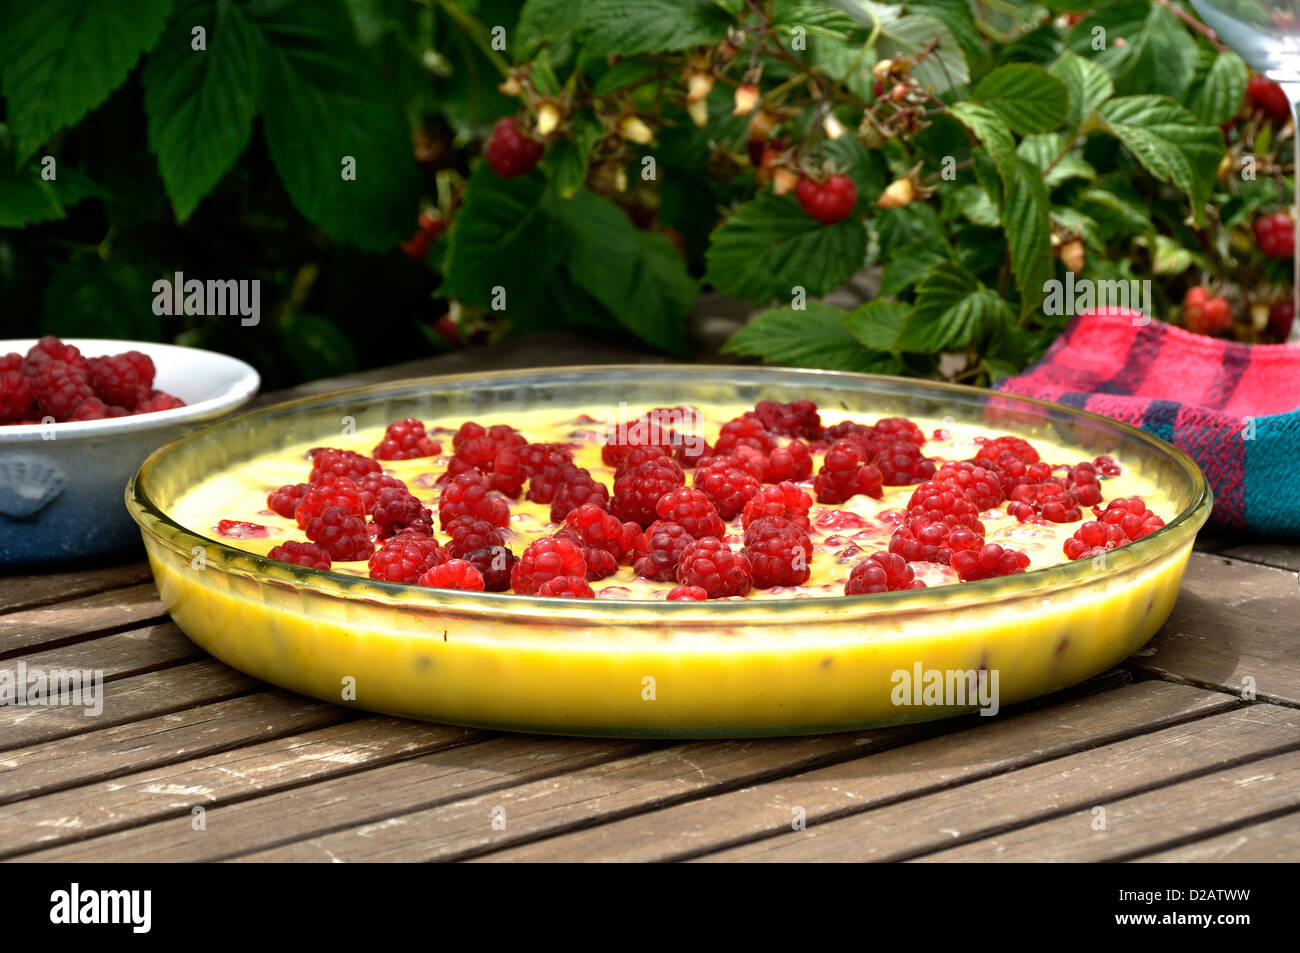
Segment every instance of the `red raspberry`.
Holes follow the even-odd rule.
[[[378,538],[385,539],[408,530],[422,536],[429,536],[432,532],[432,514],[420,501],[404,488],[385,487],[379,491],[369,513],[378,532]]]
[[[827,450],[820,469],[814,480],[814,488],[818,502],[829,504],[843,503],[855,495],[862,494],[879,499],[883,496],[883,475],[875,465],[866,463],[859,443],[848,437],[835,440]]]
[[[981,445],[974,462],[986,467],[998,464],[1004,454],[1010,454],[1027,466],[1040,461],[1040,456],[1034,447],[1024,439],[1009,435],[987,440]]]
[[[844,595],[874,594],[879,592],[926,588],[926,584],[922,580],[916,579],[911,564],[897,554],[886,552],[876,552],[855,564],[845,585]]]
[[[920,484],[914,491],[907,504],[908,519],[920,517],[930,523],[944,522],[951,528],[962,525],[982,535],[983,527],[979,519],[980,510],[959,485],[947,481],[931,480]]]
[[[0,372],[0,423],[8,423],[27,419],[35,413],[35,404],[29,379],[23,376],[21,371],[11,369]]]
[[[535,168],[543,152],[543,145],[525,136],[518,127],[513,117],[502,117],[495,125],[484,151],[485,158],[490,168],[501,178],[512,178],[528,174]]]
[[[1075,522],[1082,518],[1077,497],[1056,477],[1045,482],[1033,484],[1020,484],[1013,489],[1007,507],[1008,514],[1023,522],[1037,515],[1048,521],[1058,523]]]
[[[806,532],[792,522],[781,517],[764,517],[753,522],[745,532],[743,553],[750,561],[753,587],[762,589],[780,586],[797,586],[807,581],[811,573],[809,564],[812,554],[812,544]]]
[[[403,533],[389,539],[368,559],[369,575],[371,579],[410,584],[416,583],[422,575],[430,569],[447,561],[451,556],[432,538]]]
[[[486,547],[503,546],[505,541],[504,536],[499,528],[494,523],[478,519],[471,515],[464,515],[453,520],[444,528],[449,539],[446,548],[453,558],[464,558],[467,554]]]
[[[1009,499],[1016,488],[1023,485],[1037,485],[1050,482],[1054,479],[1052,466],[1042,462],[1026,464],[1012,453],[1003,451],[999,463],[987,465],[998,478],[1000,486],[1005,497]]]
[[[330,448],[326,448],[317,451],[312,457],[312,466],[309,476],[309,482],[314,483],[326,474],[337,477],[344,477],[355,480],[368,474],[381,472],[381,465],[372,458],[350,451]]]
[[[1003,576],[1024,572],[1030,562],[1029,556],[1022,552],[1004,548],[997,544],[987,544],[976,550],[968,550],[953,553],[950,564],[963,582]]]
[[[186,406],[185,402],[169,394],[154,389],[147,397],[136,403],[134,410],[136,414],[152,413],[180,408]]]
[[[263,525],[244,521],[221,519],[215,527],[217,533],[228,538],[239,539],[249,539],[266,538],[269,534],[269,528]]]
[[[485,591],[485,582],[483,576],[476,567],[466,560],[452,559],[429,569],[418,577],[418,585],[429,587],[473,591]]]
[[[154,364],[148,356],[138,351],[130,351],[116,355],[91,359],[89,363],[91,383],[98,396],[107,403],[130,409],[135,407],[138,401],[148,397],[151,390],[155,372]]]
[[[1087,461],[1083,461],[1069,468],[1066,478],[1067,487],[1081,506],[1093,506],[1099,504],[1102,500],[1099,474],[1095,464]]]
[[[387,489],[396,489],[410,493],[407,485],[398,478],[379,472],[372,472],[356,478],[352,478],[359,491],[363,505],[367,513],[371,513],[379,496],[380,491]]]
[[[470,515],[502,527],[508,526],[510,513],[508,503],[501,496],[490,493],[488,480],[476,472],[462,474],[443,487],[438,504],[439,524],[443,530],[458,516]]]
[[[16,371],[22,374],[23,356],[16,352],[10,352],[6,354],[0,354],[0,373]]]
[[[560,576],[551,579],[541,584],[536,591],[536,595],[544,597],[583,598],[595,598],[595,594],[585,578],[576,576]]]
[[[301,498],[294,512],[294,516],[299,526],[305,528],[309,521],[322,515],[325,509],[336,506],[342,506],[358,517],[365,517],[367,510],[360,492],[355,482],[345,477],[328,476],[312,482]]]
[[[588,546],[577,531],[562,527],[554,534],[554,538],[566,540],[575,544],[582,552],[586,567],[586,579],[592,581],[603,579],[615,574],[618,568],[618,560],[609,551],[596,547]]]
[[[1193,333],[1211,335],[1221,333],[1231,328],[1233,321],[1231,306],[1224,297],[1210,297],[1206,289],[1200,286],[1195,286],[1189,290],[1184,300],[1182,317],[1184,326]]]
[[[1247,87],[1247,99],[1253,110],[1261,112],[1270,119],[1283,124],[1292,117],[1290,102],[1284,90],[1275,82],[1259,75],[1250,77]]]
[[[268,509],[286,518],[293,518],[297,507],[309,489],[309,485],[305,483],[286,484],[269,494],[267,500]]]
[[[656,520],[656,505],[660,497],[684,484],[685,476],[681,466],[669,458],[662,458],[647,461],[615,481],[613,497],[610,506],[610,511],[621,520],[634,522],[643,527],[647,527]]]
[[[522,446],[507,446],[499,451],[494,459],[490,468],[490,484],[493,489],[515,500],[521,495],[524,484],[528,478],[523,459]]]
[[[1112,457],[1105,455],[1101,455],[1094,459],[1093,464],[1099,473],[1103,478],[1107,478],[1119,476],[1123,472],[1121,467]]]
[[[328,552],[314,543],[291,540],[276,546],[269,551],[268,558],[286,562],[310,568],[329,570],[332,564],[331,558]]]
[[[567,448],[558,444],[528,443],[518,448],[525,472],[530,478],[549,469],[556,470],[566,464],[574,463],[572,452]]]
[[[1103,509],[1094,507],[1094,512],[1100,521],[1108,525],[1118,525],[1130,541],[1135,541],[1149,535],[1165,525],[1163,520],[1148,508],[1140,497],[1114,499]]]
[[[760,480],[745,470],[724,462],[719,462],[700,467],[695,472],[693,480],[694,486],[705,494],[712,502],[723,520],[731,520],[743,511],[745,504],[760,490]]]
[[[466,421],[459,429],[452,439],[455,456],[483,471],[489,471],[497,455],[507,447],[522,447],[527,445],[527,439],[512,427],[505,425],[495,425],[485,428],[473,421]]]
[[[983,544],[983,527],[981,523],[978,530],[963,524],[953,525],[941,520],[933,523],[922,517],[912,517],[896,530],[889,543],[889,552],[900,556],[909,562],[924,561],[948,564],[956,553],[976,549]]]
[[[693,436],[683,440],[674,447],[674,458],[685,468],[693,468],[699,466],[701,462],[714,455],[714,450],[707,440],[699,436]]]
[[[893,440],[875,454],[871,461],[881,472],[883,485],[902,486],[924,482],[936,473],[935,463],[922,455],[918,445],[908,440]]]
[[[756,403],[753,414],[771,434],[812,440],[820,438],[823,431],[817,405],[812,401],[808,400],[786,403],[765,400]]]
[[[533,595],[544,582],[560,576],[575,576],[586,579],[587,567],[582,548],[572,540],[553,537],[543,537],[530,543],[512,569],[511,578],[512,587],[517,594]]]
[[[729,467],[743,470],[761,483],[767,478],[770,468],[769,459],[759,451],[750,446],[742,445],[729,454],[716,455],[700,464],[700,468],[711,467]]]
[[[655,445],[670,451],[681,444],[674,430],[675,425],[687,419],[694,419],[694,412],[687,408],[655,408],[640,417],[620,425],[612,435],[613,439],[607,440],[602,448],[602,462],[607,466],[616,468],[621,459],[635,447]],[[686,412],[692,413],[690,418],[685,417]]]
[[[1094,557],[1130,541],[1119,524],[1109,524],[1097,521],[1086,521],[1080,527],[1063,545],[1064,554],[1071,560]]]
[[[946,484],[960,489],[980,512],[996,508],[1003,501],[1004,496],[997,473],[978,464],[967,461],[951,461],[943,464],[935,473],[934,482]]]
[[[367,559],[375,551],[364,520],[345,506],[328,506],[317,516],[310,519],[305,526],[305,535],[326,550],[334,561],[353,561]]]
[[[784,447],[777,447],[769,454],[762,480],[768,483],[775,483],[806,480],[812,475],[813,461],[808,445],[798,439],[789,441]]]
[[[642,445],[625,448],[619,453],[615,468],[615,479],[621,477],[635,469],[641,464],[650,460],[668,458],[673,455],[667,448],[656,445]]]
[[[723,537],[726,532],[726,526],[710,499],[702,491],[682,486],[661,496],[655,507],[656,513],[661,520],[677,523],[695,538],[710,536]]]
[[[660,582],[674,581],[681,554],[695,539],[684,528],[674,523],[660,520],[650,525],[636,542],[633,563],[634,573],[638,576]]]
[[[677,586],[669,591],[666,597],[667,601],[705,601],[708,597],[707,592],[703,589],[697,586]]]
[[[81,402],[68,419],[72,421],[83,421],[115,418],[130,415],[130,411],[125,408],[113,405],[106,405],[99,397],[93,397]]]
[[[519,559],[505,546],[488,546],[465,555],[464,559],[474,565],[483,577],[485,590],[492,592],[503,592],[510,588],[511,571]]]
[[[752,570],[748,557],[743,553],[735,553],[721,540],[715,537],[705,537],[688,544],[682,552],[677,568],[677,582],[684,585],[697,586],[704,589],[709,598],[718,598],[726,596],[744,596],[753,586]]]
[[[739,447],[747,446],[766,456],[777,446],[775,437],[768,431],[759,417],[752,413],[747,413],[723,424],[718,438],[714,446],[715,455],[723,455],[735,452]]]
[[[857,192],[855,184],[848,176],[834,175],[822,182],[804,177],[795,188],[795,196],[805,213],[825,226],[844,220],[852,213],[857,201]]]
[[[49,359],[41,363],[30,379],[32,393],[38,408],[42,414],[53,416],[57,422],[68,420],[82,402],[95,396],[90,382],[88,369],[56,359]]]
[[[1279,343],[1288,340],[1294,320],[1295,312],[1294,301],[1287,300],[1275,304],[1270,308],[1268,320],[1268,330],[1273,339]]]
[[[441,453],[441,446],[427,436],[424,424],[416,418],[408,418],[388,424],[384,437],[374,449],[373,455],[376,460],[403,460],[436,456]]]
[[[595,504],[584,504],[569,512],[564,519],[564,528],[574,533],[586,547],[607,551],[618,562],[626,561],[631,555],[641,534],[640,526],[631,522],[622,522]]]
[[[89,364],[87,360],[75,346],[61,342],[56,336],[48,335],[43,337],[27,352],[20,369],[25,376],[34,376],[38,370],[51,360],[58,360],[89,373]]]
[[[747,529],[755,520],[765,517],[782,517],[788,519],[806,532],[810,530],[808,512],[813,502],[812,498],[795,484],[788,482],[762,487],[745,505],[741,516],[742,528]]]
[[[886,417],[879,420],[872,426],[871,431],[874,436],[890,441],[903,440],[914,444],[919,447],[925,443],[926,439],[919,426],[909,419],[902,417]]]
[[[566,449],[549,445],[533,445],[522,449],[525,468],[529,476],[528,490],[525,498],[532,502],[552,504],[560,486],[581,470],[573,462],[572,454]],[[538,451],[537,447],[545,448]]]
[[[823,430],[822,439],[829,443],[856,435],[870,438],[876,434],[874,427],[852,421],[844,421]]]
[[[555,523],[563,522],[571,512],[585,505],[593,505],[603,510],[609,506],[609,490],[604,484],[594,479],[586,469],[579,469],[559,486],[550,509],[550,520]]]
[[[1252,226],[1257,245],[1266,256],[1278,259],[1290,259],[1294,257],[1295,247],[1295,224],[1290,214],[1284,211],[1280,211],[1272,215],[1264,215],[1256,218]]]

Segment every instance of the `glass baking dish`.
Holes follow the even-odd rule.
[[[1063,406],[966,387],[869,375],[763,367],[637,365],[548,369],[436,377],[368,387],[294,401],[231,418],[173,441],[148,458],[127,487],[127,506],[141,529],[161,598],[180,628],[203,649],[241,671],[308,696],[390,714],[477,727],[576,735],[678,738],[769,736],[842,731],[932,719],[1012,703],[1070,686],[1123,660],[1151,638],[1171,612],[1195,536],[1211,512],[1211,492],[1196,465],[1178,449],[1133,427]],[[683,602],[563,599],[429,589],[298,567],[254,555],[178,523],[167,514],[174,501],[203,478],[299,440],[328,445],[349,416],[358,430],[408,416],[443,422],[548,405],[578,411],[640,405],[752,403],[812,399],[833,419],[836,410],[954,420],[1079,448],[1081,456],[1114,455],[1155,482],[1172,499],[1178,514],[1156,533],[1097,560],[1083,560],[993,580],[866,596],[754,601]],[[936,671],[950,688],[931,697],[899,688],[914,674],[928,680]],[[995,701],[961,694],[961,673],[976,673],[986,695],[996,685]]]

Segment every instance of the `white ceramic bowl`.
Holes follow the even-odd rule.
[[[211,351],[149,342],[83,338],[65,338],[88,358],[135,349],[150,356],[156,367],[155,387],[187,402],[184,408],[104,420],[28,425],[0,425],[0,566],[74,561],[127,554],[140,549],[139,531],[125,509],[122,489],[150,452],[200,423],[210,421],[244,404],[256,393],[261,381],[256,371],[243,361]],[[29,351],[36,339],[0,340],[0,354]]]

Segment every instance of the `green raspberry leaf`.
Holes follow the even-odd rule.
[[[1234,116],[1241,107],[1244,98],[1249,76],[1248,68],[1240,56],[1230,52],[1217,55],[1204,79],[1191,90],[1188,105],[1190,111],[1205,124],[1219,125]]]
[[[791,366],[880,373],[890,373],[898,366],[895,358],[865,349],[844,325],[845,313],[839,309],[821,302],[810,301],[802,311],[787,307],[769,310],[756,316],[734,334],[723,347],[723,352],[762,358],[764,362]]]
[[[1044,295],[1043,285],[1052,275],[1052,263],[1050,237],[1050,204],[1039,170],[1021,158],[1017,163],[1017,172],[1003,209],[1003,226],[1011,257],[1012,272],[1021,295],[1022,314],[1036,308]]]
[[[1069,109],[1067,121],[1070,128],[1076,128],[1088,121],[1099,107],[1114,94],[1114,83],[1102,67],[1067,49],[1048,71],[1066,85],[1069,95]]]
[[[1001,67],[986,75],[974,89],[972,98],[997,113],[1014,132],[1024,135],[1055,130],[1065,121],[1069,108],[1069,93],[1065,84],[1040,66],[1024,63],[1014,63]]]
[[[905,317],[911,309],[906,304],[882,298],[878,298],[859,307],[843,318],[844,327],[864,346],[875,351],[892,352],[899,350],[897,344]]]
[[[584,7],[585,51],[598,56],[674,51],[700,45],[711,45],[721,41],[734,20],[712,0],[588,0]]]

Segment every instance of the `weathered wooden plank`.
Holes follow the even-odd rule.
[[[1269,820],[1236,828],[1222,834],[1136,858],[1136,862],[1151,863],[1176,862],[1209,862],[1294,863],[1300,861],[1300,809]]]
[[[7,855],[65,843],[79,853],[101,842],[70,843],[168,817],[182,816],[189,824],[193,807],[233,801],[290,789],[320,779],[348,774],[450,746],[472,744],[488,736],[481,731],[373,716],[317,730],[284,737],[114,779],[42,796],[0,807],[0,853]]]
[[[1262,541],[1253,541],[1244,544],[1229,546],[1219,552],[1223,556],[1239,560],[1263,564],[1293,571],[1300,571],[1300,545],[1293,543]]]
[[[110,589],[147,582],[152,578],[147,562],[142,561],[107,567],[52,571],[28,571],[21,574],[0,577],[0,614],[11,612],[47,603],[60,602]]]
[[[102,672],[105,681],[207,657],[206,653],[187,638],[173,622],[163,622],[85,641],[13,657],[0,663],[0,670],[16,671],[17,662],[22,661],[29,671],[35,669],[51,670],[72,668]]]
[[[336,723],[351,717],[347,709],[284,692],[274,691],[245,696],[13,750],[0,754],[0,803],[106,779],[279,736],[306,731]]]
[[[1300,752],[1291,751],[1120,799],[1098,801],[1105,810],[1105,830],[1094,830],[1092,807],[922,858],[931,861],[1044,861],[1049,860],[1094,861],[1126,859],[1178,841],[1300,805]],[[1258,706],[1251,711],[1266,711],[1274,706]],[[1286,859],[1300,859],[1300,855],[1293,854]]]
[[[951,845],[1012,828],[1023,829],[1053,815],[1067,815],[1088,836],[1094,807],[1218,768],[1300,747],[1300,713],[1278,706],[1256,705],[1206,717],[893,804],[707,855],[706,861],[789,861],[804,860],[873,861],[901,860],[940,851],[952,856]],[[1074,839],[1038,843],[1054,859],[1082,860],[1067,847]],[[1108,841],[1115,851],[1123,842],[1117,835]]]
[[[976,726],[838,764],[676,805],[490,854],[487,860],[671,860],[791,829],[794,818],[801,816],[809,826],[870,805],[885,804],[1004,771],[1235,706],[1233,698],[1184,685],[1151,680],[1007,718],[971,719]],[[588,788],[578,786],[554,794],[551,798],[562,811],[569,796],[593,819],[604,813],[603,804]],[[538,818],[527,830],[559,827],[545,812],[547,800],[534,798],[529,807]],[[529,820],[518,816],[513,834]]]
[[[83,708],[0,706],[0,751],[101,729],[250,693],[264,685],[214,660],[205,660],[104,683],[103,712],[97,716],[87,716]]]
[[[7,657],[34,648],[165,617],[166,613],[153,583],[114,589],[79,598],[0,615],[0,657]]]
[[[1295,572],[1193,552],[1181,593],[1167,623],[1152,641],[1129,660],[1129,664],[1169,678],[1182,679],[1240,694],[1248,679],[1253,679],[1257,699],[1300,706],[1300,587]]]

